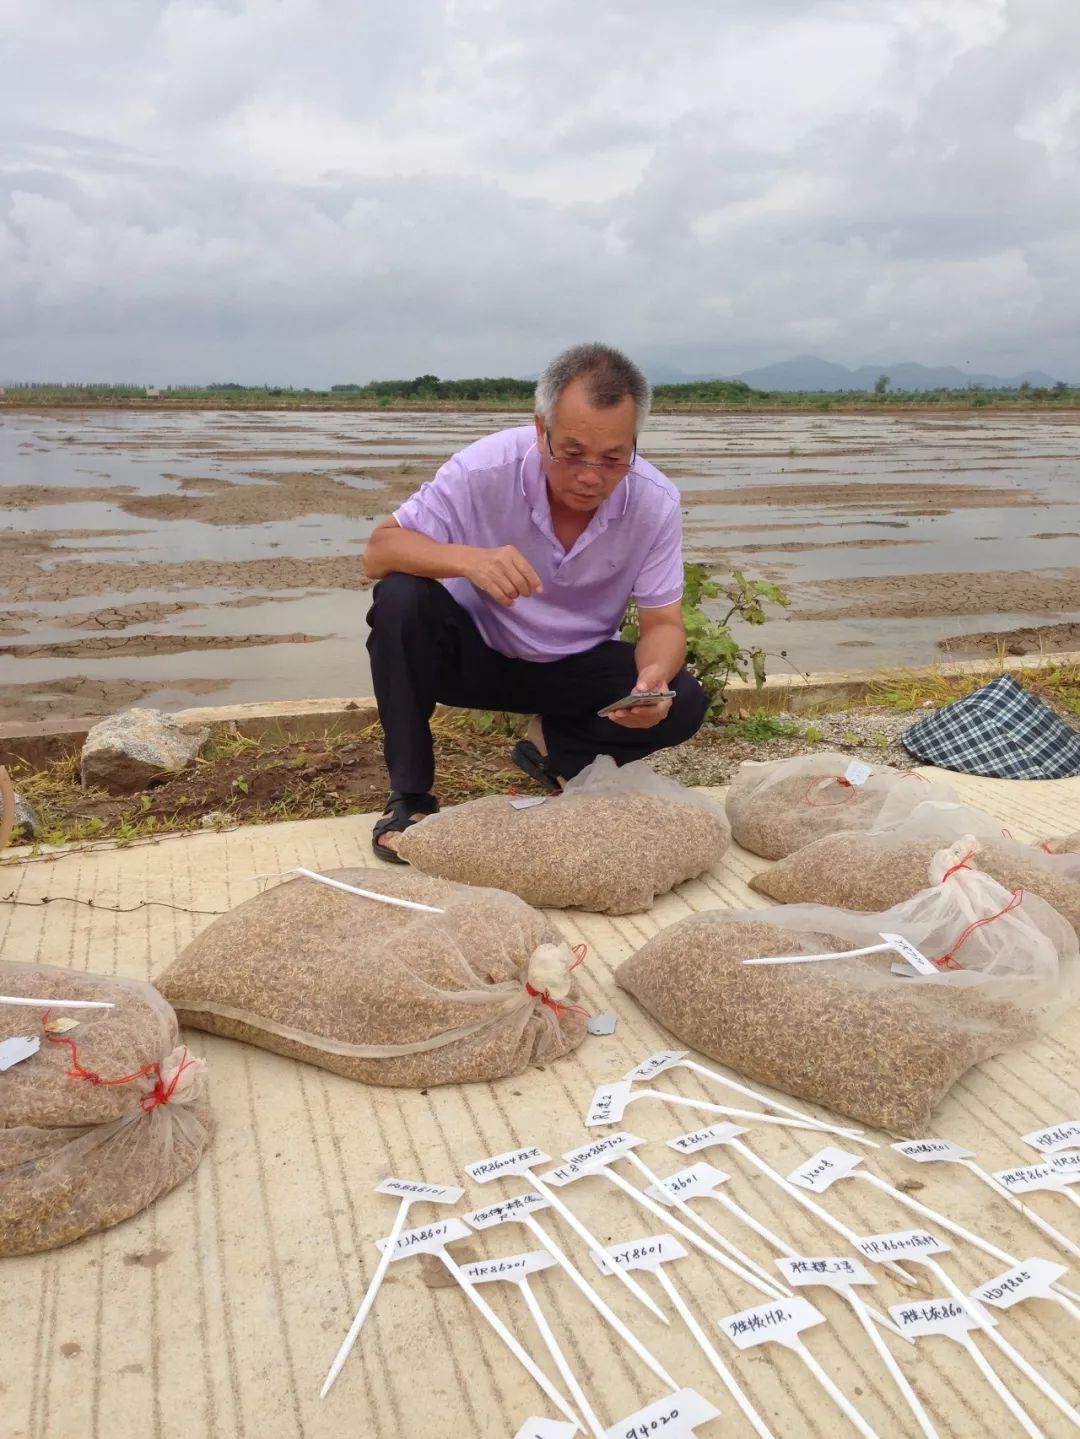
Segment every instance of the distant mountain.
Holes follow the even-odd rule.
[[[741,373],[735,377],[756,389],[791,391],[871,391],[881,374],[889,376],[889,390],[931,390],[939,388],[962,388],[978,385],[990,388],[1014,388],[1024,382],[1037,387],[1053,386],[1057,378],[1035,369],[1012,377],[1003,377],[953,366],[932,367],[912,362],[862,366],[853,368],[805,355]]]

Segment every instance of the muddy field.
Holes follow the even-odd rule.
[[[456,449],[515,417],[477,414],[108,413],[0,414],[0,721],[99,714],[138,701],[164,705],[359,695],[370,689],[363,644],[368,593],[358,558],[372,526]],[[675,480],[685,496],[687,556],[779,581],[795,605],[754,636],[801,671],[925,664],[937,658],[1080,649],[1080,417],[1068,414],[811,416],[804,414],[657,418],[641,450]]]

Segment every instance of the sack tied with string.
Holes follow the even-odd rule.
[[[847,779],[850,757],[829,751],[766,763],[748,761],[739,766],[726,796],[726,809],[735,842],[751,853],[770,859],[781,859],[826,834],[842,830],[885,829],[902,820],[915,805],[928,800],[955,800],[951,786],[928,780],[916,773],[877,766],[863,783]]]
[[[204,1064],[181,1045],[175,1013],[150,984],[26,962],[0,962],[0,992],[13,997],[106,1001],[115,1008],[99,1010],[23,1007],[0,1002],[0,1041],[18,1036],[40,1038],[40,1048],[0,1074],[0,1257],[53,1249],[114,1225],[140,1212],[195,1171],[212,1133]]]
[[[573,908],[616,915],[648,910],[657,896],[711,868],[730,844],[730,829],[720,804],[652,771],[643,760],[618,767],[609,756],[601,756],[568,784],[561,795],[519,808],[510,797],[490,796],[441,811],[405,831],[398,853],[422,872],[470,884],[506,889],[538,908]]]
[[[1040,847],[1046,852],[1054,854],[1064,854],[1080,856],[1080,830],[1067,835],[1051,837],[1043,841]]]
[[[932,886],[884,913],[861,916],[823,905],[698,913],[664,930],[618,968],[615,979],[681,1042],[746,1076],[865,1124],[905,1136],[922,1136],[949,1088],[972,1066],[1035,1035],[1066,1009],[1076,995],[1080,964],[1076,934],[1045,902],[1020,890],[1011,893],[988,876],[962,864],[967,848],[955,846],[936,854],[931,867]],[[904,962],[896,952],[770,965],[745,965],[745,959],[831,953],[881,944],[881,933],[900,934],[937,965],[937,973],[926,976],[893,973],[891,965]]]
[[[274,886],[210,923],[155,982],[188,1026],[244,1041],[363,1082],[406,1087],[496,1079],[556,1059],[574,1049],[585,1037],[588,1014],[573,1002],[575,955],[546,918],[512,895],[488,889],[471,889],[413,873],[360,868],[331,871],[326,877],[420,907],[408,908],[332,888],[313,879],[299,878]]]
[[[1021,843],[993,816],[960,803],[923,802],[903,822],[887,832],[841,832],[825,836],[781,860],[750,880],[751,889],[783,904],[816,903],[875,913],[911,898],[926,885],[931,861],[938,850],[966,835],[971,837],[971,863],[1009,890],[1020,887],[1042,898],[1063,916],[1080,936],[1080,855],[1050,854],[1039,846]]]

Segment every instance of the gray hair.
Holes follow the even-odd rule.
[[[575,379],[584,379],[589,402],[599,408],[611,408],[628,396],[633,399],[636,411],[635,433],[640,434],[648,419],[652,397],[651,388],[644,374],[627,356],[615,349],[596,342],[576,345],[560,354],[548,364],[540,376],[535,390],[535,412],[550,429],[557,403],[567,386]]]

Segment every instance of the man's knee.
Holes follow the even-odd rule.
[[[371,629],[398,629],[430,614],[439,601],[443,587],[436,580],[395,572],[386,576],[375,584],[368,620]]]
[[[673,736],[673,743],[681,743],[689,739],[699,731],[705,721],[709,708],[709,699],[701,685],[689,672],[684,670],[677,676],[673,687],[676,693],[668,719]]]

